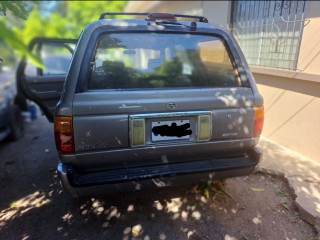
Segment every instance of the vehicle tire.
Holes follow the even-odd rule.
[[[9,136],[9,140],[13,140],[11,141],[17,140],[23,136],[24,132],[24,122],[23,117],[21,113],[21,111],[18,105],[14,105],[11,111],[10,126],[10,128],[11,132]]]

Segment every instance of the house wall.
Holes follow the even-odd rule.
[[[291,149],[299,152],[319,162],[320,162],[320,33],[320,12],[317,10],[320,9],[320,1],[307,1],[305,10],[306,26],[304,27],[298,60],[297,71],[293,71],[259,67],[251,66],[251,69],[257,82],[259,91],[263,95],[265,104],[265,122],[263,135]]]
[[[306,21],[305,24],[308,24],[304,28],[303,33],[297,68],[304,73],[317,74],[317,79],[320,83],[320,23],[320,1],[306,1],[306,7],[305,16],[307,20],[310,20],[310,22]]]
[[[320,82],[306,81],[299,79],[282,77],[264,74],[254,73],[255,78],[260,92],[263,95],[265,104],[265,121],[263,133],[264,136],[277,142],[289,148],[299,152],[315,160],[320,161]]]
[[[305,11],[306,25],[304,28],[298,61],[297,71],[284,70],[254,66],[250,66],[256,80],[258,88],[264,98],[265,104],[265,121],[263,135],[285,146],[301,153],[311,158],[320,162],[320,33],[320,1],[307,1]],[[231,1],[155,1],[145,2],[133,1],[128,4],[126,11],[131,12],[169,12],[200,15],[206,16],[210,22],[227,27],[230,20],[231,5]]]
[[[230,2],[226,1],[148,1],[150,2],[142,1],[130,1],[127,6],[126,9],[127,12],[167,12],[185,14],[198,15],[202,15],[207,17],[210,22],[215,23],[226,26],[228,22],[229,18],[229,6],[231,6]]]

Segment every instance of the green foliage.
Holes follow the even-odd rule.
[[[33,37],[40,36],[62,38],[78,38],[81,32],[87,24],[98,19],[101,13],[106,11],[113,12],[118,12],[123,11],[126,3],[125,1],[65,1],[61,2],[54,2],[50,14],[41,14],[41,10],[44,6],[40,4],[36,5],[29,15],[28,19],[24,22],[24,26],[22,28],[14,27],[14,30],[21,38],[27,44]]]
[[[0,19],[0,33],[1,31],[0,40],[1,53],[0,58],[0,64],[5,63],[13,66],[14,60],[12,49],[20,56],[25,56],[31,60],[36,66],[43,67],[43,66],[36,56],[35,56],[29,52],[27,46],[8,25],[4,20],[5,19]],[[16,17],[22,19],[26,19],[28,14],[26,3],[23,2],[3,1],[0,4],[0,16],[7,16],[7,13],[10,12]]]
[[[11,47],[5,42],[0,40],[0,53],[1,51],[0,60],[0,67],[2,63],[10,66],[14,66],[13,65],[15,61],[15,56]],[[2,60],[5,59],[5,62]]]
[[[7,14],[8,9],[10,11],[17,17],[23,19],[27,19],[28,13],[26,9],[25,3],[16,1],[2,1],[0,4],[0,15],[4,16],[8,15]]]
[[[280,189],[277,189],[276,192],[277,195],[281,197],[287,197],[288,196],[288,192],[287,194],[284,190]]]
[[[16,52],[19,56],[23,56],[23,55],[30,59],[35,65],[39,67],[43,67],[41,63],[38,58],[29,52],[28,49],[24,43],[18,38],[14,32],[10,29],[2,22],[0,22],[0,30],[1,34],[0,39],[4,41],[12,47]]]
[[[31,54],[26,47],[32,38],[39,36],[45,37],[64,38],[78,38],[83,28],[91,22],[98,19],[102,12],[118,12],[123,11],[127,1],[31,1],[26,2],[18,1],[2,1],[0,4],[0,16],[8,16],[0,18],[0,44],[1,49],[0,62],[9,62],[8,54],[11,54],[10,48],[3,47],[5,43],[13,48],[16,53],[20,56],[25,54],[36,66],[41,66],[41,64],[34,55]],[[17,19],[11,19],[9,15],[14,15]],[[18,19],[23,19],[24,21],[17,24]]]

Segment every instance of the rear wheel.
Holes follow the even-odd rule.
[[[11,112],[10,125],[11,132],[9,136],[9,139],[12,140],[16,140],[22,137],[24,132],[24,125],[23,118],[21,112],[21,111],[18,105],[14,105]]]

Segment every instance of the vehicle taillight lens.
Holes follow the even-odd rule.
[[[131,145],[134,146],[140,146],[145,144],[145,123],[144,119],[132,119],[131,122]]]
[[[264,107],[262,106],[258,106],[260,107],[254,107],[254,124],[253,137],[259,137],[261,135],[263,127],[264,119]]]
[[[201,115],[203,116],[198,116],[198,134],[197,134],[199,142],[200,141],[209,141],[211,137],[211,131],[212,133],[211,126],[211,115]]]
[[[54,118],[54,123],[55,141],[58,152],[62,154],[70,154],[74,153],[74,143],[73,134],[72,117],[69,117],[59,116]]]

